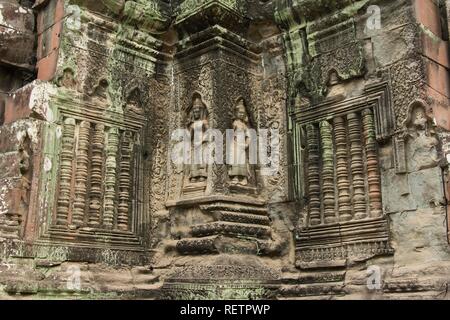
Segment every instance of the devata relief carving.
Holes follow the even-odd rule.
[[[450,298],[445,292],[450,274],[450,179],[449,60],[447,56],[450,1],[419,0],[292,1],[179,0],[87,1],[59,0],[37,1],[0,0],[0,298],[107,298],[132,299],[377,299]]]

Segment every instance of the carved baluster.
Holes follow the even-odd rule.
[[[89,224],[94,227],[98,227],[100,224],[100,217],[101,201],[103,178],[103,163],[105,135],[104,133],[105,127],[103,124],[96,124],[93,135],[92,152],[91,186],[90,194],[91,194],[89,209]]]
[[[350,144],[351,144],[350,150],[351,156],[351,169],[353,181],[353,199],[354,219],[362,219],[367,217],[365,190],[364,171],[363,162],[361,134],[361,129],[360,116],[356,113],[351,113],[347,115],[349,135]]]
[[[366,109],[362,112],[363,120],[363,129],[365,140],[365,146],[367,161],[367,169],[369,193],[370,213],[371,217],[378,217],[382,215],[381,188],[380,174],[379,169],[377,153],[375,127],[373,114],[371,109]]]
[[[118,145],[119,144],[118,137],[118,128],[110,128],[108,134],[106,168],[105,191],[104,211],[103,220],[103,224],[106,228],[110,229],[113,227],[115,212],[116,181],[116,173]]]
[[[130,163],[131,159],[132,139],[132,133],[128,131],[125,131],[122,136],[121,147],[120,169],[119,178],[119,203],[118,207],[117,228],[124,231],[128,230],[129,220],[129,204],[130,182]]]
[[[317,225],[321,223],[320,210],[320,186],[319,163],[319,145],[318,132],[317,127],[313,124],[308,124],[307,127],[308,158],[308,174],[309,196],[309,221],[310,225]]]
[[[90,142],[90,130],[91,126],[89,122],[85,121],[80,122],[79,138],[78,147],[76,155],[76,172],[75,179],[76,183],[75,188],[75,198],[73,206],[72,224],[79,226],[84,225],[84,220],[86,200],[87,183],[88,173],[89,160],[88,153]]]
[[[74,152],[73,148],[75,139],[75,120],[72,118],[66,118],[64,121],[61,150],[60,178],[59,185],[59,192],[57,204],[56,223],[58,225],[68,225],[68,218],[71,193],[71,184],[73,169],[73,162]]]
[[[337,161],[336,170],[337,179],[338,199],[338,203],[339,221],[348,221],[352,219],[352,214],[350,192],[350,186],[348,174],[348,157],[346,133],[346,129],[344,119],[341,117],[336,117],[334,120],[334,125],[336,149],[336,157]]]
[[[335,205],[334,173],[333,145],[332,132],[332,128],[328,121],[322,121],[320,124],[320,132],[322,144],[322,189],[323,193],[324,215],[324,219],[325,223],[332,223],[336,222]]]

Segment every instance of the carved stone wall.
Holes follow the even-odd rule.
[[[250,298],[333,298],[337,299],[446,298],[450,269],[448,187],[449,136],[448,1],[410,0],[309,1],[203,0],[170,1],[0,0],[0,297],[27,295],[99,298],[160,298],[169,299]],[[175,163],[172,155],[179,141],[172,134],[178,130],[189,133],[189,151],[221,142],[223,161],[234,151],[245,163]],[[270,163],[249,163],[252,135],[262,136],[266,130],[281,139],[261,152],[273,156]],[[235,137],[230,146],[226,145],[227,130],[246,132],[242,141]],[[81,287],[68,285],[76,273]],[[371,276],[380,276],[374,286],[368,285]]]

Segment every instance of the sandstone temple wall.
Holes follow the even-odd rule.
[[[450,159],[449,63],[450,0],[361,0],[357,1],[267,0],[164,0],[38,0],[34,1],[0,0],[0,298],[178,299],[243,298],[299,299],[396,299],[405,298],[448,299],[450,267],[450,187],[448,167]],[[278,143],[260,152],[275,157],[266,164],[230,165],[226,163],[182,164],[173,161],[173,149],[178,147],[175,131],[208,133],[211,128],[223,133],[199,141],[205,148],[225,137],[227,128],[249,132],[279,134]],[[214,149],[214,156],[227,158],[231,151],[225,147]],[[243,154],[249,159],[251,144]]]

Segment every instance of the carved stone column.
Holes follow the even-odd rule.
[[[117,225],[118,230],[128,230],[129,226],[129,203],[130,189],[131,177],[130,173],[131,159],[131,155],[133,144],[133,136],[131,132],[126,131],[122,133],[121,145],[120,158],[120,162],[119,182],[118,180],[119,187],[119,191]]]
[[[185,173],[172,170],[172,176],[178,175],[179,183],[170,192],[168,205],[170,212],[172,237],[175,241],[176,254],[189,257],[185,272],[193,275],[182,280],[180,286],[175,290],[173,284],[178,278],[177,274],[166,280],[164,289],[178,296],[187,297],[194,284],[193,279],[204,279],[207,286],[222,291],[212,279],[224,268],[234,269],[232,261],[242,259],[241,272],[235,275],[228,273],[223,276],[229,279],[243,279],[247,270],[254,270],[256,278],[266,274],[266,268],[259,256],[273,256],[281,254],[284,243],[275,233],[270,220],[266,198],[267,188],[263,183],[258,165],[225,163],[229,155],[239,144],[242,158],[250,157],[250,146],[246,149],[250,136],[261,128],[268,129],[269,123],[264,122],[271,117],[281,127],[282,119],[278,114],[273,115],[264,106],[262,85],[264,77],[261,47],[248,36],[251,19],[246,15],[248,2],[216,0],[188,0],[180,3],[176,10],[177,14],[174,25],[180,37],[174,63],[175,98],[174,108],[179,128],[207,128],[216,130],[215,135],[223,139],[223,151],[215,150],[223,160],[223,164],[217,161],[208,164],[206,182],[203,176],[204,167],[193,167],[196,178],[186,183],[188,166],[184,166]],[[231,139],[225,146],[227,130],[235,131],[244,130],[245,138],[240,141]],[[209,265],[199,264],[194,257],[199,254],[215,260]],[[202,182],[207,186],[203,190],[199,189]],[[248,288],[250,293],[255,289]],[[226,284],[227,288],[234,285]]]

